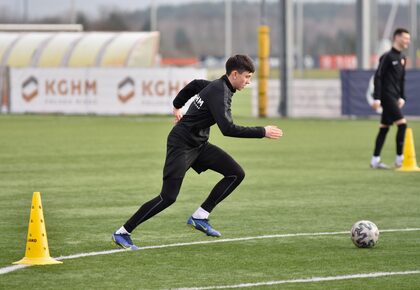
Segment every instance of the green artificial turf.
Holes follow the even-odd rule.
[[[32,192],[41,191],[50,252],[53,257],[112,250],[111,234],[127,220],[141,204],[159,194],[165,153],[166,137],[172,126],[172,118],[152,116],[116,117],[35,115],[0,115],[0,269],[9,266],[24,256]],[[246,173],[245,181],[211,214],[211,223],[226,239],[268,235],[349,231],[353,223],[362,219],[372,220],[381,229],[420,228],[420,173],[372,170],[368,167],[377,130],[377,120],[321,120],[259,119],[238,116],[236,123],[243,125],[277,125],[284,130],[284,137],[279,141],[242,139],[223,137],[216,126],[212,127],[211,142],[225,149],[241,164]],[[348,234],[321,236],[295,236],[161,248],[69,259],[61,265],[29,267],[0,275],[0,289],[159,289],[214,286],[379,272],[394,272],[420,270],[420,231],[381,233],[378,245],[372,249],[358,249],[352,243]],[[186,176],[177,202],[165,211],[140,226],[133,234],[133,239],[139,247],[214,240],[187,227],[186,220],[205,198],[220,176],[212,172],[198,174],[191,170]],[[260,289],[419,289],[420,274],[254,287]],[[384,163],[393,164],[396,128],[391,128],[382,155]],[[409,121],[409,127],[413,128],[416,150],[420,152],[420,121]]]

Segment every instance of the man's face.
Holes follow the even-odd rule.
[[[411,39],[410,36],[410,34],[406,33],[402,33],[400,34],[395,36],[395,42],[400,49],[407,49]]]
[[[239,71],[234,71],[232,72],[233,76],[233,80],[232,85],[236,90],[240,91],[247,85],[251,83],[251,79],[253,74],[254,73],[245,71],[242,73],[237,72]]]

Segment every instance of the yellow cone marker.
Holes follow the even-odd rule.
[[[28,231],[25,256],[26,257],[12,264],[40,265],[57,264],[63,263],[50,257],[47,238],[45,223],[41,201],[40,192],[34,192],[33,194]]]
[[[411,128],[407,128],[406,130],[405,137],[403,152],[404,157],[403,162],[401,167],[396,170],[399,171],[403,171],[407,172],[414,171],[420,171],[420,169],[417,164],[416,158],[415,149],[412,130]]]

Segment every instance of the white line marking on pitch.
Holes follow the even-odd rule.
[[[315,236],[338,235],[345,234],[349,234],[349,231],[341,231],[339,232],[330,232],[308,233],[283,234],[267,235],[257,236],[251,237],[233,238],[202,241],[194,242],[176,243],[163,245],[149,246],[140,247],[139,250],[158,249],[163,248],[178,247],[196,245],[230,242],[244,241],[262,239],[281,238],[294,237]],[[75,259],[85,257],[111,254],[123,252],[127,252],[127,250],[121,249],[117,249],[115,250],[111,250],[95,252],[83,253],[57,257],[56,259],[59,260]],[[0,268],[0,275],[12,272],[21,269],[28,267],[30,265],[15,265],[11,266]],[[401,232],[420,231],[420,228],[409,228],[405,229],[396,229],[380,230],[381,233],[388,232]]]
[[[9,266],[1,268],[0,269],[0,275],[3,274],[4,274],[18,270],[23,268],[30,267],[27,265],[11,265],[13,266]]]
[[[420,270],[413,270],[415,271],[392,272],[380,272],[360,274],[344,275],[338,276],[316,277],[307,278],[299,279],[286,280],[272,281],[253,283],[248,283],[232,285],[216,286],[212,286],[192,288],[177,288],[172,290],[197,290],[218,289],[241,288],[275,285],[293,283],[309,283],[316,282],[333,281],[353,279],[368,278],[382,277],[386,276],[405,275],[420,274]]]

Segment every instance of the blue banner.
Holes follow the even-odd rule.
[[[373,94],[373,76],[376,70],[342,70],[340,74],[342,89],[342,115],[359,116],[368,116],[380,114],[380,109],[377,113],[369,106],[373,101],[372,92]],[[407,70],[406,72],[405,93],[407,101],[402,111],[404,115],[411,116],[420,116],[420,70]]]

